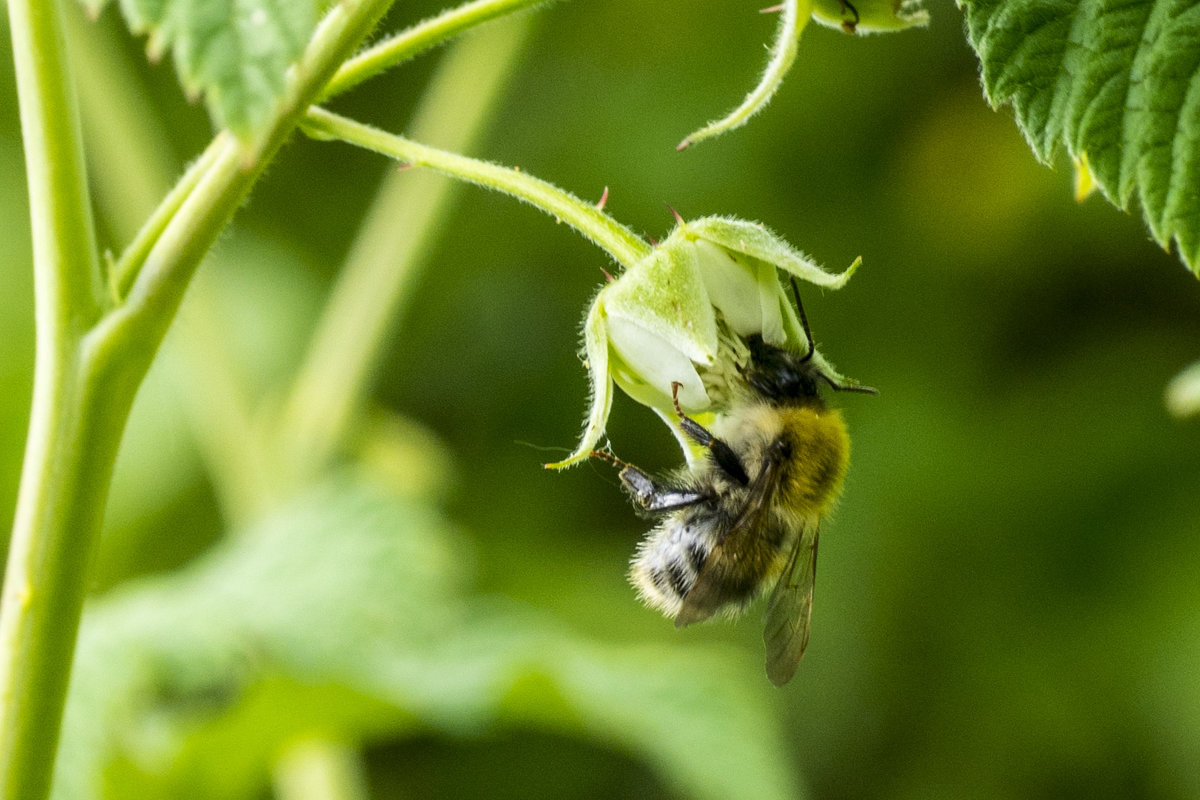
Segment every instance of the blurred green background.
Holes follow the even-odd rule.
[[[1200,786],[1200,422],[1172,420],[1162,403],[1165,383],[1200,354],[1200,292],[1192,275],[1151,242],[1141,222],[1095,197],[1077,205],[1066,160],[1052,170],[1036,164],[1007,112],[986,107],[956,7],[935,1],[929,29],[860,39],[810,25],[793,71],[771,106],[744,129],[676,154],[680,138],[738,102],[756,79],[775,20],[750,6],[712,0],[664,4],[613,0],[557,4],[537,12],[532,35],[476,155],[514,165],[591,199],[609,187],[608,211],[636,230],[660,239],[672,225],[668,203],[687,218],[720,213],[761,220],[832,270],[862,255],[863,268],[843,291],[803,298],[818,344],[843,373],[880,388],[879,397],[839,396],[854,440],[853,462],[841,506],[825,526],[810,648],[793,684],[776,692],[762,674],[759,616],[682,631],[638,604],[623,572],[643,530],[605,463],[554,474],[540,467],[574,445],[588,390],[577,352],[579,323],[607,259],[567,228],[506,197],[464,186],[426,257],[374,380],[375,420],[387,419],[371,469],[395,478],[386,501],[337,475],[243,537],[234,536],[189,407],[220,404],[222,390],[199,365],[210,349],[230,359],[257,414],[270,414],[378,184],[394,165],[346,146],[297,139],[283,151],[200,274],[213,308],[181,310],[188,337],[172,335],[131,419],[94,575],[94,594],[72,703],[99,721],[67,735],[59,793],[85,798],[97,773],[108,797],[286,796],[278,760],[303,733],[362,744],[357,780],[376,798],[726,797],[901,798],[1197,798]],[[11,519],[28,413],[33,344],[27,207],[8,36],[3,37],[0,75],[0,519]],[[151,66],[110,10],[87,34],[136,74],[136,114],[158,125],[166,145],[134,152],[123,170],[179,169],[210,137],[203,108],[184,102],[169,64]],[[339,110],[402,132],[441,52],[396,69],[336,104]],[[673,439],[652,414],[618,397],[609,434],[621,457],[657,469],[680,461]],[[335,553],[359,540],[378,564],[386,551],[410,572],[378,575]],[[97,194],[104,245],[119,250],[121,198]],[[440,10],[441,2],[398,3],[391,28]],[[365,655],[397,632],[382,669]]]

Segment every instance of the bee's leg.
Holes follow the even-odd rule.
[[[685,434],[698,444],[709,449],[718,466],[732,478],[743,485],[749,485],[749,477],[735,452],[723,441],[717,438],[705,428],[684,413],[678,400],[678,392],[681,387],[681,383],[675,382],[671,385],[674,408],[680,420],[680,425]]]
[[[708,494],[692,490],[658,485],[647,475],[639,469],[627,464],[619,474],[621,481],[634,498],[638,506],[644,510],[653,512],[668,511],[693,505],[710,499]]]
[[[645,511],[658,512],[670,511],[703,502],[709,499],[710,495],[681,487],[663,486],[658,484],[642,470],[617,458],[610,453],[602,451],[593,451],[591,455],[605,459],[620,468],[619,477],[626,490],[631,494],[637,506]]]

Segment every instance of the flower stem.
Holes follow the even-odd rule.
[[[433,148],[315,107],[310,109],[300,127],[306,133],[318,139],[338,139],[388,156],[406,164],[428,167],[449,176],[508,194],[522,200],[570,225],[609,254],[616,261],[627,268],[651,252],[649,245],[595,206],[547,182],[515,169]]]

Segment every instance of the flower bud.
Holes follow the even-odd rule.
[[[839,27],[850,33],[872,33],[897,31],[912,27],[926,26],[929,22],[929,15],[919,0],[813,0],[812,18],[819,23],[831,27]]]
[[[613,381],[632,398],[653,409],[669,421],[675,418],[673,397],[689,415],[720,411],[728,396],[725,388],[739,375],[747,354],[746,339],[757,334],[770,344],[806,353],[811,345],[778,276],[779,270],[824,288],[840,288],[859,265],[857,260],[841,275],[828,273],[760,224],[710,216],[690,223],[681,222],[655,250],[601,289],[591,305],[584,325],[584,350],[591,375],[592,398],[587,425],[578,448],[567,458],[548,467],[561,468],[585,459],[602,438],[611,406]],[[818,352],[813,358],[831,378],[849,383],[828,365]]]

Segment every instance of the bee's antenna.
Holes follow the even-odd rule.
[[[844,392],[850,392],[875,395],[879,393],[877,389],[873,387],[856,383],[838,383],[826,376],[821,376],[835,391]]]
[[[815,347],[804,308],[801,301],[795,276],[791,276],[790,280],[799,316],[806,339],[808,347],[808,351],[801,357],[800,363],[804,363],[811,359],[815,351]]]

